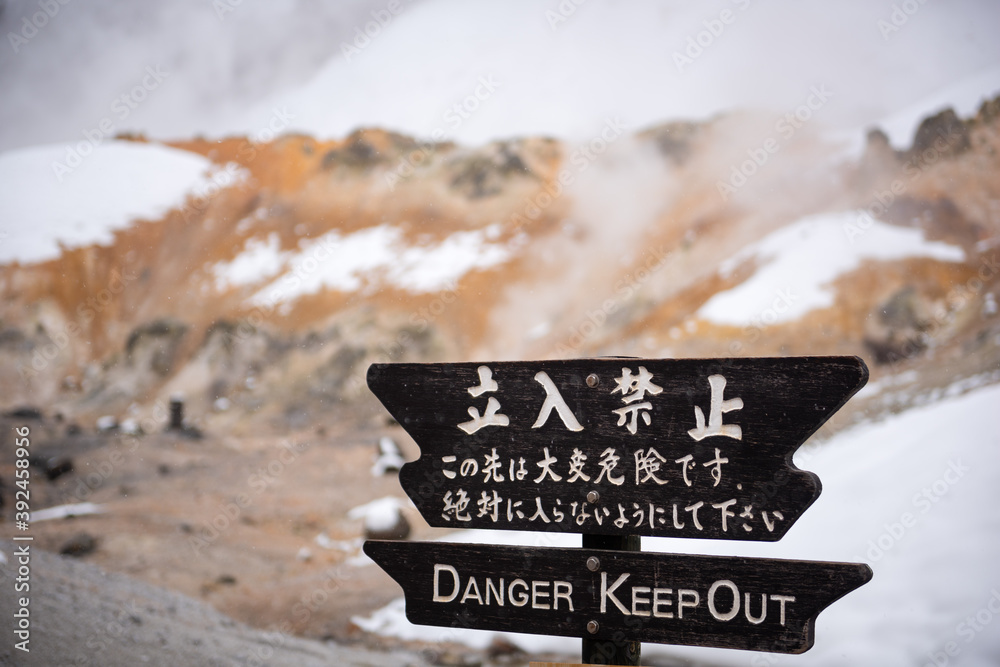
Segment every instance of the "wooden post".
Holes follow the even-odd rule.
[[[620,665],[629,665],[636,666],[640,664],[641,654],[641,643],[633,641],[611,641],[582,638],[582,661],[587,664]],[[582,546],[586,548],[637,552],[641,551],[641,537],[637,535],[626,535],[622,536],[608,535],[582,534]]]
[[[183,430],[184,426],[184,397],[180,394],[175,394],[171,396],[169,404],[169,421],[168,430]]]

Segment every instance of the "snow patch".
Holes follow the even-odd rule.
[[[244,263],[243,254],[215,271],[228,276],[233,273],[232,264],[242,261],[249,274],[254,270],[271,269],[280,261],[286,275],[274,280],[251,298],[251,305],[269,305],[292,301],[304,295],[316,293],[326,288],[347,292],[356,291],[365,286],[388,285],[414,293],[425,293],[449,288],[469,271],[489,268],[507,260],[511,253],[505,246],[487,242],[487,232],[479,230],[456,232],[439,243],[416,246],[407,245],[399,228],[388,225],[382,225],[345,235],[333,230],[314,240],[301,241],[297,252],[279,253],[277,247],[256,245],[243,253],[250,253]]]
[[[894,226],[872,219],[863,211],[847,211],[808,216],[782,228],[743,249],[720,265],[722,277],[728,277],[743,263],[754,259],[758,265],[756,272],[736,287],[716,294],[703,305],[696,315],[704,320],[729,326],[764,325],[795,320],[811,310],[833,306],[835,294],[829,284],[839,276],[857,269],[864,260],[890,261],[914,257],[926,257],[946,262],[964,262],[965,254],[961,248],[938,241],[928,241],[921,230]],[[859,233],[848,236],[847,231],[856,228]]]
[[[138,219],[156,220],[172,209],[182,206],[187,196],[207,189],[211,184],[212,163],[202,156],[161,145],[118,141],[108,141],[95,147],[73,171],[57,176],[53,165],[66,162],[68,145],[48,145],[0,153],[0,215],[6,236],[0,240],[0,263],[33,263],[59,258],[62,249],[112,243],[114,231],[125,228]]]
[[[387,531],[395,526],[402,506],[406,501],[391,496],[387,496],[353,508],[348,513],[348,518],[354,520],[363,520],[366,527],[374,531]]]
[[[281,251],[280,239],[276,233],[271,233],[266,240],[252,238],[247,241],[243,251],[235,258],[229,262],[216,264],[212,269],[218,292],[233,287],[257,283],[273,277],[280,272],[286,263],[288,254]]]
[[[57,506],[31,512],[30,517],[30,522],[36,522],[104,513],[103,506],[89,502],[83,503],[69,504]]]

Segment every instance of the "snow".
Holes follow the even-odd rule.
[[[397,471],[401,469],[405,462],[397,444],[389,436],[382,436],[378,442],[379,454],[371,469],[371,473],[373,477],[379,477],[384,475],[390,471]]]
[[[476,143],[519,134],[585,139],[611,115],[620,115],[636,127],[677,119],[703,118],[736,108],[795,109],[814,85],[826,84],[836,95],[822,113],[839,128],[862,129],[1000,61],[1000,45],[991,32],[998,21],[997,3],[957,0],[947,3],[921,2],[898,30],[883,34],[878,22],[890,20],[894,4],[852,0],[836,3],[768,3],[745,0],[562,3],[519,0],[497,3],[427,0],[399,3],[402,9],[369,37],[356,38],[377,11],[386,14],[387,0],[244,3],[221,16],[203,0],[176,0],[163,8],[157,3],[133,3],[125,9],[111,0],[66,4],[40,34],[18,50],[0,49],[7,94],[0,110],[0,149],[53,140],[75,140],[105,117],[115,125],[113,131],[140,130],[162,138],[262,133],[279,108],[294,116],[289,128],[339,138],[359,127],[376,125],[425,136],[438,129],[462,142]],[[126,115],[108,113],[111,105],[141,82],[146,65],[161,67],[168,76]],[[476,90],[479,77],[493,77],[501,84],[468,118],[444,115]],[[0,15],[0,35],[21,30],[22,19],[38,10],[37,3],[24,1]],[[674,59],[697,37],[707,44],[688,67],[679,68]],[[726,9],[734,19],[715,37],[698,35]],[[360,52],[344,54],[357,38]]]
[[[397,524],[401,506],[408,501],[391,496],[387,496],[351,509],[348,513],[348,518],[354,520],[363,520],[366,529],[379,532],[389,530]]]
[[[231,287],[252,284],[262,279],[271,278],[280,272],[287,260],[287,254],[280,251],[280,237],[275,233],[271,233],[266,240],[252,238],[247,241],[242,252],[233,261],[216,264],[213,268],[217,290],[221,291]]]
[[[14,262],[31,263],[57,258],[61,252],[60,246],[73,247],[112,243],[114,231],[125,228],[136,219],[158,220],[170,209],[182,206],[187,196],[207,186],[212,163],[199,155],[159,145],[109,140],[96,146],[83,142],[92,149],[84,156],[78,146],[50,145],[0,153],[0,217],[7,237],[0,239],[0,263]],[[78,164],[67,159],[68,151],[78,151],[81,156],[77,167],[67,172],[57,171],[56,164]]]
[[[643,551],[691,553],[869,563],[874,571],[874,580],[831,605],[816,621],[816,645],[803,656],[746,653],[739,651],[644,644],[643,656],[675,656],[688,660],[721,665],[833,665],[856,664],[908,667],[929,663],[955,641],[948,665],[992,665],[1000,662],[1000,572],[1000,513],[995,511],[996,490],[1000,484],[1000,432],[996,427],[995,410],[1000,401],[1000,387],[993,385],[847,430],[822,443],[808,443],[794,458],[799,467],[815,472],[823,482],[822,495],[779,544],[643,538]],[[406,621],[401,598],[368,617],[353,619],[361,628],[385,635],[426,640],[447,639],[482,648],[496,633],[415,626]],[[546,535],[503,531],[464,531],[448,537],[448,541],[550,545]],[[526,649],[577,653],[580,640],[530,635],[506,636]],[[551,546],[573,546],[579,536],[553,536]],[[965,619],[978,616],[978,631]]]
[[[75,517],[102,513],[105,511],[103,506],[89,502],[70,504],[56,506],[31,512],[30,517],[30,522],[38,522],[42,521]]]
[[[250,304],[259,305],[288,302],[306,294],[314,294],[325,288],[348,292],[356,291],[367,285],[370,289],[389,286],[415,293],[426,293],[449,288],[469,271],[488,268],[506,261],[510,254],[506,246],[487,242],[490,229],[455,232],[441,242],[415,246],[407,245],[400,228],[385,224],[344,235],[338,231],[331,231],[313,240],[302,239],[296,251],[281,251],[277,237],[271,234],[266,241],[250,239],[240,254],[231,261],[215,265],[212,270],[219,288],[259,283],[263,279],[274,279],[251,297]]]
[[[719,324],[735,326],[762,326],[795,320],[811,310],[833,306],[835,293],[829,284],[839,276],[857,269],[864,260],[887,261],[916,257],[925,257],[947,262],[963,262],[965,255],[963,249],[942,242],[925,240],[921,230],[894,226],[875,220],[863,211],[846,211],[808,216],[778,230],[739,251],[720,266],[722,277],[728,277],[745,262],[755,260],[759,267],[749,278],[733,288],[717,293],[705,303],[696,314],[702,319]]]

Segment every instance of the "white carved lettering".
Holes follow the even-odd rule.
[[[683,614],[684,608],[697,608],[700,602],[700,596],[697,591],[689,589],[680,589],[678,592],[678,602],[677,606],[678,610],[678,618],[683,618]],[[689,601],[685,601],[685,597],[689,597]]]
[[[741,426],[723,424],[723,414],[736,410],[742,409],[744,404],[741,398],[736,398],[724,400],[723,396],[727,381],[723,375],[713,375],[708,377],[711,393],[708,423],[707,426],[703,411],[700,406],[695,406],[696,428],[688,431],[689,435],[697,442],[707,437],[719,435],[741,440],[742,436]]]
[[[551,609],[549,604],[540,602],[540,599],[548,598],[551,595],[545,589],[549,588],[550,582],[546,581],[533,580],[531,585],[532,597],[532,609]]]
[[[653,592],[653,607],[652,611],[655,618],[673,618],[673,613],[668,611],[660,611],[662,607],[670,607],[672,603],[671,599],[661,597],[661,593],[668,596],[673,592],[671,588],[655,588]]]
[[[540,371],[534,377],[535,381],[542,385],[546,392],[546,398],[532,428],[539,428],[545,424],[552,410],[556,411],[565,426],[568,430],[577,432],[585,429],[578,421],[566,403],[558,389],[546,372]]]
[[[786,602],[790,603],[795,601],[795,596],[771,595],[770,600],[778,601],[780,605],[780,625],[785,626],[785,615],[786,611],[785,604]]]
[[[619,576],[609,589],[607,585],[607,572],[601,571],[601,578],[600,613],[606,613],[607,604],[607,600],[610,599],[620,612],[626,616],[630,615],[630,611],[624,606],[621,603],[614,594],[615,590],[628,579],[631,573],[625,573]]]
[[[736,585],[731,580],[718,580],[712,584],[708,592],[708,607],[711,614],[716,620],[724,621],[728,621],[735,617],[739,612],[740,608],[740,594]],[[716,606],[715,597],[716,593],[720,587],[724,587],[729,588],[733,596],[733,602],[730,610],[725,613],[721,613]]]
[[[457,571],[453,566],[449,565],[435,564],[433,572],[433,602],[440,602],[445,603],[453,601],[458,596],[459,586],[459,576]],[[452,592],[446,596],[440,594],[440,572],[448,572],[453,578],[454,583]]]
[[[529,588],[527,583],[522,579],[518,578],[511,582],[508,589],[508,598],[513,605],[517,607],[522,607],[529,601],[530,597],[528,593]],[[516,598],[515,595],[515,587],[520,586],[524,589]]]
[[[634,586],[632,589],[632,598],[631,611],[632,615],[646,617],[650,616],[650,610],[640,610],[638,605],[650,605],[651,603],[649,597],[642,597],[642,595],[648,595],[652,590],[648,587],[640,587]]]

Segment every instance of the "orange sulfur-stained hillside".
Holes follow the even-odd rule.
[[[819,135],[802,131],[736,188],[730,186],[762,122],[752,114],[734,114],[703,123],[674,123],[578,147],[543,138],[511,140],[477,147],[429,143],[377,129],[360,130],[336,142],[290,134],[262,144],[238,137],[171,142],[171,148],[208,159],[213,166],[204,185],[158,219],[139,219],[113,232],[110,242],[64,247],[56,259],[0,265],[0,375],[3,406],[35,405],[87,424],[105,414],[142,420],[176,391],[187,395],[191,419],[204,428],[233,432],[323,424],[345,409],[361,420],[376,412],[364,385],[364,371],[373,361],[564,357],[591,355],[702,356],[857,354],[869,361],[874,379],[912,367],[939,367],[948,359],[948,371],[928,371],[927,384],[942,384],[999,357],[995,256],[1000,226],[1000,122],[996,100],[965,121],[948,111],[925,121],[907,152],[895,152],[876,130],[856,159]]]

